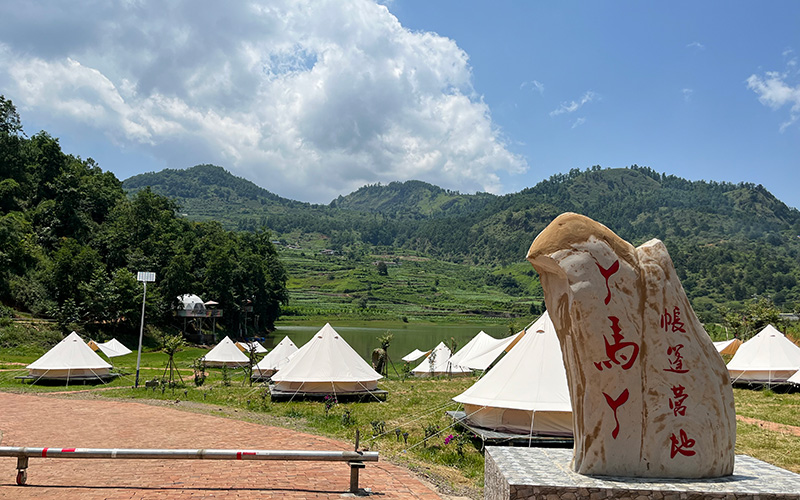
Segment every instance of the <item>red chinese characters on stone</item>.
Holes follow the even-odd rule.
[[[665,309],[660,321],[661,325],[665,332],[680,332],[685,333],[684,323],[681,320],[681,312],[679,307],[675,306],[671,314]]]
[[[690,370],[688,368],[684,368],[683,359],[680,350],[685,346],[682,344],[678,344],[675,346],[670,346],[667,351],[667,355],[672,357],[668,359],[670,367],[663,370],[666,371],[676,373],[686,373]]]
[[[626,389],[615,399],[604,392],[603,394],[609,406],[613,410],[616,426],[612,432],[612,436],[615,440],[619,434],[620,426],[617,414],[617,409],[621,406],[628,400],[629,394],[628,388]]]
[[[670,409],[672,409],[674,416],[685,416],[686,412],[686,407],[683,403],[689,396],[685,393],[685,387],[681,385],[676,386],[672,386],[671,388],[673,395],[669,400],[669,405]]]
[[[605,350],[608,359],[600,362],[594,362],[597,369],[601,371],[605,368],[610,368],[614,365],[620,365],[623,370],[629,370],[637,359],[639,352],[639,346],[634,342],[624,342],[624,337],[621,333],[621,329],[619,325],[619,318],[615,316],[609,316],[608,318],[611,322],[611,329],[613,333],[611,344],[608,339],[604,334]]]
[[[670,438],[671,444],[670,458],[673,459],[679,453],[685,456],[692,456],[696,454],[696,451],[691,450],[696,444],[695,440],[689,438],[684,430],[680,428],[679,433],[679,437],[676,437],[675,434],[671,434]]]
[[[617,260],[607,269],[603,267],[597,262],[595,263],[599,269],[602,276],[604,277],[607,290],[607,295],[604,300],[605,305],[609,304],[611,297],[611,293],[609,283],[609,278],[615,273],[619,270],[619,260]]]

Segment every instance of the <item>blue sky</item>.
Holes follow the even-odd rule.
[[[142,172],[214,162],[284,197],[323,203],[368,183],[418,179],[461,191],[514,192],[571,168],[641,166],[691,179],[759,183],[793,208],[800,206],[797,188],[800,136],[800,2],[561,2],[393,1],[382,5],[365,0],[298,2],[292,0],[244,3],[140,1],[103,5],[77,1],[63,7],[50,1],[0,5],[0,90],[17,105],[28,134],[44,129],[60,139],[65,151],[92,158],[122,178]]]

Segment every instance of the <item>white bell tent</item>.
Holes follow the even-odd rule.
[[[733,382],[780,383],[785,381],[800,369],[800,348],[770,324],[755,336],[742,344],[727,366],[730,375]]]
[[[471,340],[455,353],[451,356],[450,360],[451,364],[468,367],[467,363],[470,358],[492,349],[503,341],[494,338],[480,330]]]
[[[472,373],[469,369],[450,363],[451,353],[450,349],[441,341],[425,358],[419,365],[412,370],[413,374],[418,377],[424,377],[448,375],[453,376],[464,376]],[[431,362],[432,356],[434,357],[432,367]]]
[[[201,358],[208,367],[220,367],[224,366],[231,367],[247,366],[250,361],[248,356],[242,352],[227,335],[222,341]]]
[[[273,394],[280,392],[296,394],[326,394],[370,392],[377,389],[377,381],[382,378],[341,336],[330,324],[326,324],[302,347],[292,356],[288,363],[271,377],[274,383]]]
[[[431,351],[422,351],[418,349],[414,349],[412,352],[401,358],[404,362],[410,363],[416,361],[427,354]]]
[[[257,354],[264,354],[268,352],[268,351],[263,345],[256,341],[249,342],[237,342],[236,345],[244,354],[249,354],[252,349]]]
[[[133,352],[120,342],[114,338],[110,340],[103,343],[95,343],[93,340],[88,343],[89,347],[94,350],[98,349],[109,358],[126,355]]]
[[[251,378],[258,379],[271,377],[277,371],[288,363],[291,356],[299,350],[287,335],[254,367]]]
[[[713,342],[714,346],[718,352],[722,355],[734,355],[742,344],[741,340],[735,338],[729,340],[723,341]]]
[[[566,374],[559,341],[549,316],[547,312],[522,334],[519,340],[503,358],[477,382],[452,400],[463,404],[467,422],[472,425],[494,430],[529,435],[571,436],[573,431],[572,412]]]
[[[787,379],[787,382],[791,383],[795,385],[800,385],[800,368],[799,370],[792,375],[792,376]]]
[[[461,361],[460,365],[473,370],[487,370],[496,359],[502,354],[510,350],[521,337],[524,332],[524,330],[514,335],[501,339],[497,339],[495,344],[482,352],[476,352],[470,355],[468,359]]]
[[[25,379],[66,381],[75,380],[102,380],[116,376],[110,372],[112,366],[106,362],[98,355],[80,338],[76,332],[72,332],[46,353],[27,367],[29,374]]]

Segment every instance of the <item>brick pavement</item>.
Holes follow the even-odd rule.
[[[177,460],[165,462],[152,460],[30,459],[27,486],[15,486],[16,458],[0,458],[0,499],[20,500],[50,498],[61,500],[198,499],[324,499],[341,498],[349,490],[349,466],[345,463],[309,462],[270,462]],[[352,444],[285,429],[125,401],[77,400],[18,394],[0,393],[0,446],[105,448],[179,448],[348,450]],[[384,499],[401,499],[440,500],[440,496],[405,469],[382,461],[369,464],[361,471],[359,485]]]

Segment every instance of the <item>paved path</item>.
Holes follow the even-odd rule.
[[[211,498],[218,499],[339,499],[349,490],[349,466],[345,463],[307,462],[260,462],[177,460],[166,462],[150,460],[124,460],[30,459],[27,486],[15,486],[16,458],[0,458],[0,499],[18,500],[52,498],[60,500],[185,499]],[[289,430],[172,409],[116,400],[75,400],[41,396],[0,393],[0,446],[127,448],[316,449],[321,450],[348,450],[352,444]],[[382,461],[368,464],[361,472],[359,486],[370,489],[382,499],[401,499],[440,500],[439,495],[417,479],[406,469]]]

